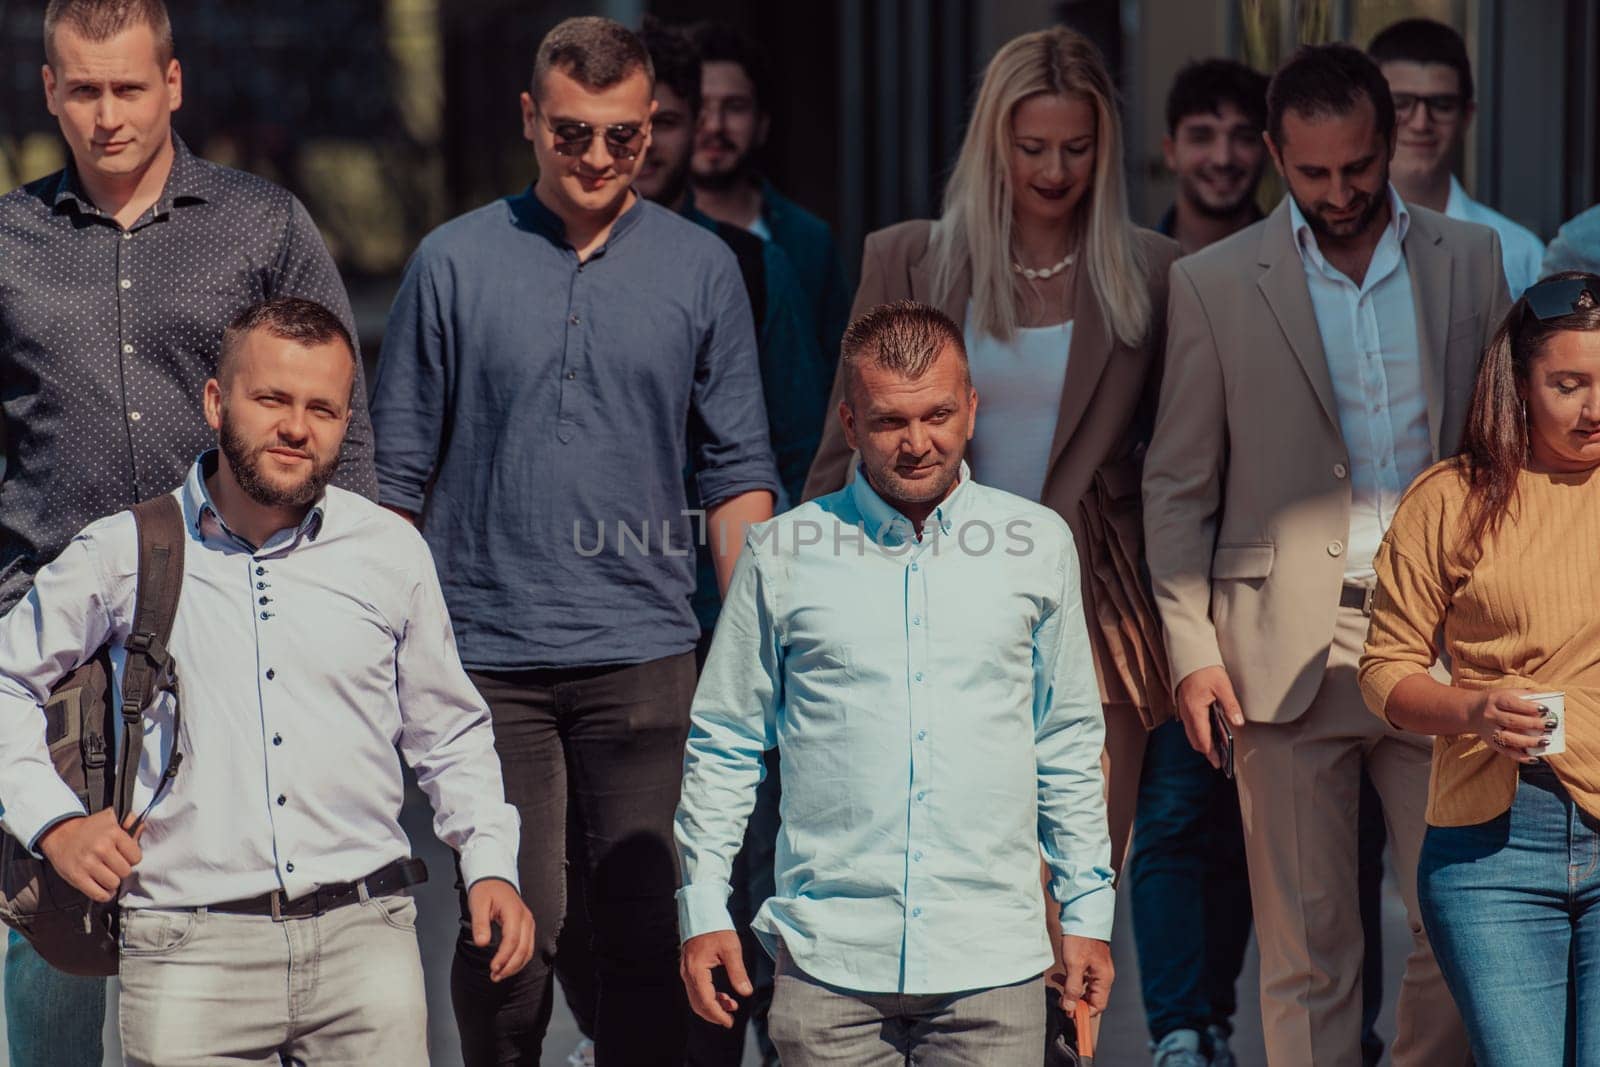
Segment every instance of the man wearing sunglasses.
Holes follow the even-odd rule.
[[[463,662],[491,708],[508,797],[522,815],[521,889],[537,923],[536,954],[522,975],[492,983],[489,951],[459,939],[451,989],[467,1065],[536,1061],[552,1006],[551,968],[563,919],[569,779],[586,894],[599,990],[595,1037],[601,1062],[681,1067],[688,1013],[677,974],[676,875],[672,839],[700,630],[690,606],[696,538],[708,535],[724,587],[747,523],[770,517],[776,488],[750,306],[733,253],[714,234],[637,195],[630,187],[652,134],[654,68],[638,36],[612,20],[590,17],[564,20],[540,43],[530,90],[521,96],[524,135],[534,146],[539,178],[531,188],[450,222],[425,240],[407,270],[390,318],[374,392],[381,502],[416,519],[435,553]],[[687,516],[682,473],[692,456],[705,523]]]
[[[1488,226],[1498,232],[1511,299],[1515,299],[1539,277],[1544,245],[1532,231],[1469,197],[1452,170],[1460,161],[1466,133],[1475,113],[1472,72],[1464,41],[1453,28],[1432,20],[1419,18],[1398,21],[1380,32],[1369,45],[1368,54],[1377,62],[1391,89],[1397,118],[1396,148],[1390,177],[1404,201],[1442,212],[1452,218]]]

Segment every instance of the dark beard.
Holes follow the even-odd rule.
[[[1251,187],[1234,203],[1215,209],[1198,196],[1190,195],[1186,189],[1182,191],[1183,197],[1194,211],[1202,217],[1216,221],[1226,221],[1232,219],[1244,211],[1255,195],[1257,188]]]
[[[715,192],[722,192],[734,189],[745,184],[752,184],[754,179],[753,151],[739,158],[735,166],[725,172],[705,177],[695,174],[691,177],[695,186]]]
[[[277,508],[295,508],[308,506],[319,498],[333,477],[338,465],[338,453],[328,460],[314,463],[311,472],[296,486],[284,488],[268,482],[260,473],[260,459],[269,444],[252,449],[229,422],[224,408],[219,440],[220,448],[239,486],[252,501],[264,507]]]

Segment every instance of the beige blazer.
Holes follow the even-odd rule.
[[[1144,259],[1154,312],[1150,334],[1141,345],[1130,347],[1117,342],[1101,314],[1084,270],[1077,273],[1074,328],[1042,500],[1066,520],[1077,542],[1084,579],[1084,599],[1104,699],[1147,706],[1141,668],[1103,636],[1105,606],[1096,609],[1085,525],[1098,517],[1135,542],[1142,540],[1137,486],[1141,447],[1153,415],[1164,322],[1168,270],[1177,253],[1177,243],[1152,231],[1137,230],[1138,245]],[[861,280],[852,309],[852,318],[879,304],[909,298],[938,306],[958,324],[964,324],[971,280],[964,277],[944,299],[933,291],[934,266],[929,253],[930,220],[912,220],[870,234],[865,242]],[[855,462],[836,414],[843,396],[843,378],[836,375],[826,426],[804,490],[806,500],[839,489],[851,478]],[[1117,514],[1088,516],[1083,507],[1099,473],[1103,494],[1115,498]],[[1134,562],[1140,554],[1136,544],[1126,547]],[[1157,701],[1165,706],[1165,694],[1156,694]]]
[[[1200,667],[1224,664],[1250,721],[1289,722],[1304,714],[1323,679],[1344,575],[1351,500],[1348,453],[1342,438],[1333,386],[1285,200],[1268,218],[1172,266],[1166,365],[1156,426],[1145,464],[1143,486],[1147,557],[1175,684]],[[1492,230],[1412,205],[1404,250],[1412,284],[1434,459],[1456,453],[1481,353],[1509,306],[1497,235]]]

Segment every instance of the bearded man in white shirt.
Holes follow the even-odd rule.
[[[176,491],[186,532],[183,585],[168,646],[183,680],[181,729],[170,692],[149,708],[133,810],[150,812],[133,836],[106,809],[90,816],[51,766],[41,706],[51,687],[109,642],[115,653],[130,637],[138,573],[138,540],[131,511],[93,522],[38,576],[30,593],[0,624],[0,783],[5,827],[91,900],[120,902],[121,1035],[129,1064],[332,1062],[427,1064],[426,1011],[410,886],[426,877],[398,823],[404,791],[396,745],[434,804],[436,833],[456,850],[477,944],[501,938],[492,969],[497,980],[523,968],[533,952],[533,920],[516,891],[518,817],[506,802],[488,711],[459,664],[434,566],[420,535],[405,521],[354,494],[329,486],[350,414],[357,356],[351,338],[334,314],[309,300],[275,299],[241,312],[225,333],[216,377],[205,384],[204,414],[221,439]],[[186,756],[166,789],[154,788],[174,748]]]

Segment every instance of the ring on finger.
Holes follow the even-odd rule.
[[[1493,746],[1502,748],[1506,747],[1504,741],[1504,731],[1498,728],[1493,731],[1490,741]]]

